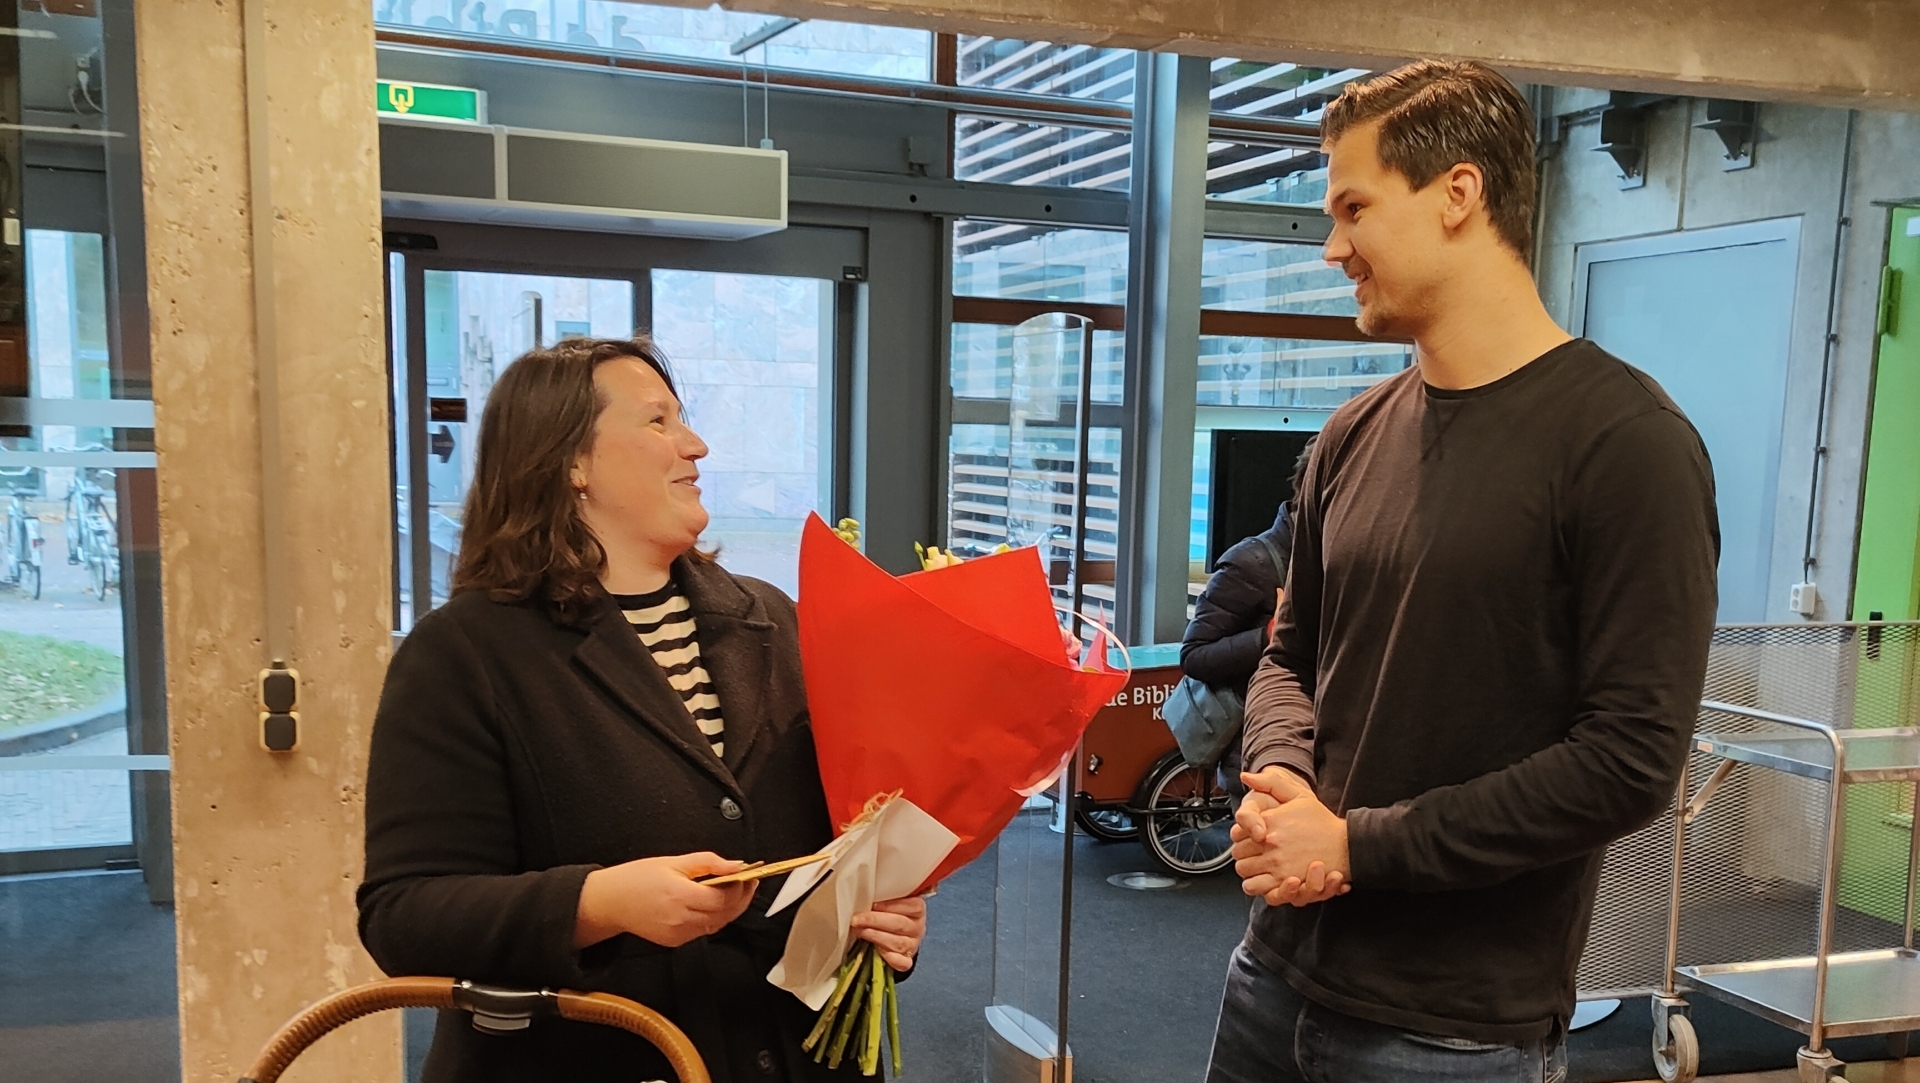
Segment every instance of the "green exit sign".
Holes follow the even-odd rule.
[[[485,92],[477,89],[442,85],[402,82],[382,79],[377,82],[378,111],[383,114],[447,121],[485,124],[487,120],[487,97]]]

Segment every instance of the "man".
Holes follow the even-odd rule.
[[[1528,267],[1536,181],[1531,116],[1517,90],[1483,65],[1421,62],[1347,89],[1322,120],[1332,230],[1324,254],[1354,281],[1362,330],[1415,342],[1417,364],[1337,410],[1323,430],[1296,504],[1292,568],[1274,639],[1251,685],[1243,752],[1251,790],[1236,816],[1234,851],[1247,894],[1261,897],[1231,966],[1208,1079],[1213,1083],[1553,1080],[1565,1075],[1564,1037],[1605,846],[1653,819],[1671,798],[1699,700],[1716,600],[1717,531],[1710,464],[1694,428],[1652,379],[1556,326],[1539,302]]]

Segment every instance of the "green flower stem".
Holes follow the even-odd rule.
[[[903,1071],[900,1037],[899,1010],[897,996],[897,977],[889,966],[885,976],[886,984],[884,1005],[887,1018],[888,1034],[893,1074],[898,1077]]]
[[[861,1063],[862,1075],[872,1076],[878,1071],[883,1020],[885,1015],[886,965],[877,950],[871,954],[870,1004],[866,1016],[866,1036]]]
[[[851,1001],[843,1006],[841,1017],[836,1026],[834,1036],[827,1055],[829,1067],[838,1068],[843,1056],[855,1022],[861,1007],[870,992],[865,981],[857,981],[854,986]],[[864,968],[869,945],[863,943],[858,952],[861,967]]]
[[[849,952],[836,975],[835,987],[801,1048],[813,1053],[813,1060],[836,1070],[851,1054],[863,1076],[880,1075],[885,1052],[889,1050],[893,1076],[903,1074],[896,974],[885,962],[875,945],[860,941]]]
[[[857,971],[858,951],[848,954],[837,975],[836,986],[829,1000],[823,1007],[821,1014],[812,1031],[803,1044],[803,1051],[812,1051],[828,1034]]]

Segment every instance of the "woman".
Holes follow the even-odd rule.
[[[389,975],[448,975],[484,983],[616,992],[662,1011],[693,1039],[716,1081],[811,1080],[833,1076],[799,1049],[814,1014],[764,977],[783,952],[790,914],[764,916],[778,883],[705,887],[697,878],[815,851],[832,838],[804,701],[793,602],[772,585],[728,573],[695,547],[708,522],[697,481],[706,446],[686,424],[663,358],[648,340],[572,340],[522,356],[495,383],[484,413],[452,600],[417,623],[391,663],[373,734],[367,794],[367,873],[358,893],[362,942]],[[480,1034],[457,1011],[441,1017],[425,1069],[426,1081],[630,1081],[672,1077],[665,1060],[643,1040],[609,1028],[547,1019],[509,1037]],[[923,900],[882,902],[854,923],[896,971],[910,970],[926,926]]]
[[[1217,561],[1214,572],[1197,600],[1194,616],[1183,637],[1181,655],[1182,673],[1210,686],[1231,688],[1243,698],[1268,644],[1274,617],[1284,593],[1291,551],[1292,529],[1289,501],[1281,504],[1271,527],[1228,548]],[[1219,772],[1224,787],[1238,796],[1243,790],[1239,781],[1240,751],[1237,740],[1224,757]],[[1299,492],[1313,445],[1311,438],[1296,459],[1290,484],[1292,492]]]

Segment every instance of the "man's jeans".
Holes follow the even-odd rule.
[[[1562,1035],[1515,1044],[1492,1044],[1406,1032],[1333,1011],[1306,1000],[1282,978],[1256,961],[1242,944],[1232,957],[1206,1083],[1495,1083],[1564,1083],[1568,1072]]]

